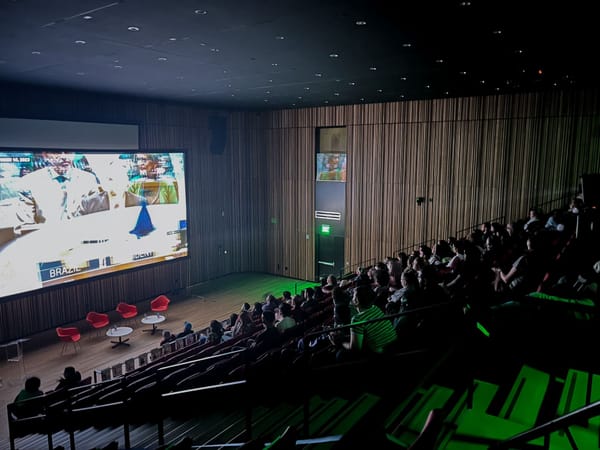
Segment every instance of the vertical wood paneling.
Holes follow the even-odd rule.
[[[554,199],[575,192],[580,174],[600,171],[600,98],[597,91],[578,91],[339,106],[273,111],[261,113],[213,111],[196,106],[42,89],[5,89],[0,96],[0,116],[138,124],[142,148],[184,148],[188,150],[189,238],[191,247],[189,259],[0,302],[0,342],[82,319],[88,310],[112,311],[119,300],[144,303],[157,294],[183,288],[235,271],[257,271],[314,280],[314,176],[315,128],[325,126],[347,126],[348,139],[348,166],[345,258],[348,270],[363,262],[371,262],[428,238],[445,238],[476,223],[503,215],[509,220],[525,217],[529,206],[544,204],[547,209],[561,205]],[[224,154],[212,154],[209,150],[208,117],[215,113],[228,118],[228,141]],[[416,197],[425,197],[425,203],[417,207]]]

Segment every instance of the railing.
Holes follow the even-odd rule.
[[[568,438],[573,449],[577,448],[569,429],[571,425],[579,424],[588,419],[600,415],[600,401],[580,408],[574,411],[540,425],[490,446],[490,450],[499,450],[513,448],[519,444],[523,444],[540,437],[544,437],[544,448],[549,448],[549,435],[554,431],[564,430]]]

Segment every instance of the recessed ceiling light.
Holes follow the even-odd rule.
[[[367,22],[363,20],[358,20],[354,23],[358,26],[363,26],[367,25]]]
[[[93,19],[93,17],[89,15],[86,15],[84,16],[83,17],[84,20],[89,20]]]
[[[85,45],[87,42],[84,40],[77,40],[73,42],[76,44],[81,45]]]
[[[283,40],[286,38],[283,36],[276,36],[275,39],[278,40]]]
[[[469,1],[462,1],[459,6],[466,7],[471,5],[471,2]]]
[[[449,91],[445,91],[444,93],[445,95],[449,95]]]
[[[116,69],[121,69],[124,67],[120,65],[114,65],[113,67]]]
[[[304,87],[304,89],[308,91],[309,89],[310,91],[310,87]]]
[[[518,54],[522,54],[525,52],[521,49],[518,49],[514,52]]]
[[[332,95],[336,96],[340,96],[340,93],[338,92],[334,92],[334,94]]]
[[[384,91],[381,89],[377,89],[378,94],[379,93],[382,93]]]
[[[206,46],[206,43],[202,42],[200,42],[200,46]]]
[[[232,92],[231,97],[235,97],[235,94],[233,93]]]
[[[136,26],[129,26],[127,29],[132,32],[136,32],[140,31],[140,28]]]
[[[412,44],[410,43],[404,43],[403,42],[402,47],[407,48],[413,47],[412,46]]]
[[[444,60],[440,58],[441,59],[436,59],[436,61],[434,62],[439,63],[444,63]]]
[[[404,99],[405,97],[404,93],[403,95],[402,93],[400,96],[401,99]]]
[[[300,100],[302,99],[302,96],[300,96],[296,97]]]
[[[271,91],[268,91],[268,90],[264,93],[267,94],[271,94]]]
[[[376,71],[377,69],[377,67],[373,66],[369,67],[369,70],[372,71]]]
[[[325,100],[324,103],[327,104],[330,102],[327,100]]]
[[[175,41],[178,39],[175,37],[169,37],[169,41]]]
[[[497,30],[493,30],[492,34],[493,33],[495,35],[500,35],[502,34],[502,30],[498,29]]]
[[[272,63],[270,64],[274,67],[277,67],[278,65],[278,63]]]
[[[355,86],[356,83],[354,82],[348,82],[348,85],[351,86]]]
[[[200,15],[205,15],[209,12],[206,10],[196,9],[194,12],[195,14]]]
[[[484,80],[480,80],[480,84],[484,84],[487,82]]]
[[[459,73],[459,74],[464,76],[468,74],[467,73],[466,71],[462,71],[460,72]]]
[[[329,54],[329,57],[333,59],[340,57],[338,56],[340,55],[336,53],[333,53]]]
[[[322,73],[315,73],[315,77],[322,77],[323,76]]]
[[[407,81],[407,77],[405,76],[403,76],[399,79],[402,81]]]
[[[32,51],[31,54],[34,55],[39,55],[42,53],[39,51]]]
[[[270,83],[273,83],[273,80],[271,79],[267,81]]]
[[[167,61],[167,58],[165,57],[158,57],[157,60],[160,61]]]
[[[217,48],[211,48],[210,51],[213,52],[217,53],[221,51]]]
[[[361,96],[360,101],[365,101],[365,99],[366,98],[362,97]]]
[[[430,89],[431,87],[431,85],[425,85],[426,90],[427,89]]]
[[[196,88],[192,88],[191,90],[192,92],[196,92]]]
[[[262,100],[265,102],[266,102],[270,101],[267,99]]]

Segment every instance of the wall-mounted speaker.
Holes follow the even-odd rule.
[[[227,118],[219,116],[209,116],[208,121],[208,125],[210,134],[209,138],[210,142],[209,141],[210,152],[214,154],[223,154],[226,145],[227,137]]]

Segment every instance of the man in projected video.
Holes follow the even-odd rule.
[[[23,206],[20,210],[18,219],[21,223],[28,224],[52,223],[91,213],[108,209],[108,197],[99,185],[95,175],[87,171],[76,168],[73,163],[76,154],[64,152],[58,153],[44,152],[38,161],[43,167],[26,174],[20,180],[21,189],[19,195]]]
[[[167,175],[168,165],[169,161],[160,159],[159,155],[153,154],[136,154],[134,158],[136,173],[132,179],[129,189],[129,193],[134,194],[139,199],[144,199],[148,205],[161,204],[173,204],[178,203],[178,190],[176,181]],[[138,202],[132,201],[131,196],[127,200],[127,206],[138,204]]]

